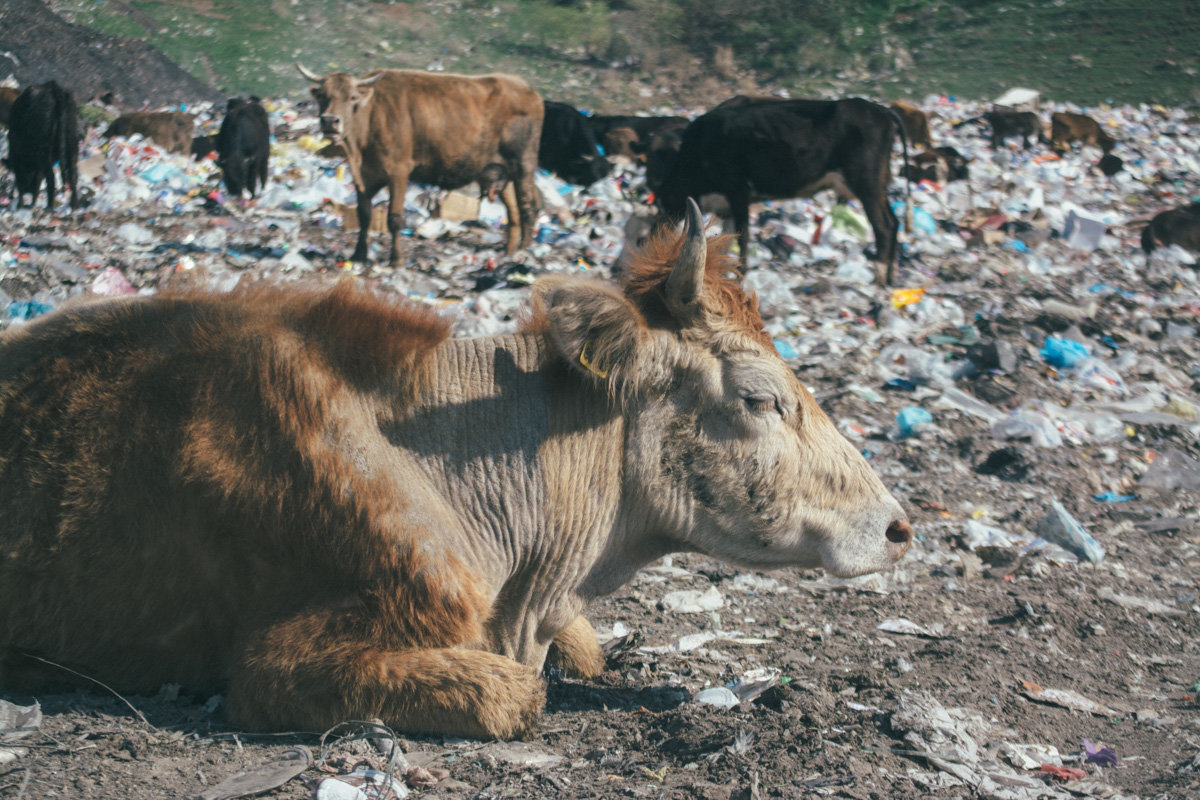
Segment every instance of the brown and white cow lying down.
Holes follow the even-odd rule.
[[[908,548],[912,532],[899,505],[775,352],[753,300],[729,276],[732,260],[707,250],[694,204],[684,234],[651,240],[622,289],[584,278],[549,279],[537,285],[524,332],[481,339],[450,339],[448,321],[423,307],[391,304],[346,284],[321,292],[278,288],[106,301],[51,314],[0,341],[0,687],[27,688],[65,676],[24,653],[62,664],[122,690],[153,691],[166,681],[201,687],[225,685],[231,720],[250,729],[322,729],[345,719],[379,717],[402,731],[507,738],[527,733],[545,703],[541,669],[553,642],[568,674],[593,677],[603,666],[594,634],[580,613],[592,599],[616,590],[642,566],[672,551],[697,551],[752,568],[820,565],[840,576],[886,569]]]

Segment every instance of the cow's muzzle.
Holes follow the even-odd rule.
[[[342,135],[342,121],[340,116],[329,114],[320,116],[320,128],[323,135],[328,138],[335,140]]]
[[[910,523],[905,519],[895,519],[888,527],[886,531],[887,547],[889,555],[894,561],[900,559],[910,547],[913,536],[913,532]]]

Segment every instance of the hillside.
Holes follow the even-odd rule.
[[[317,71],[339,68],[355,71],[381,66],[436,68],[467,72],[504,70],[526,75],[547,95],[601,110],[702,105],[737,91],[785,90],[804,95],[861,94],[880,97],[941,93],[985,98],[1016,84],[1041,89],[1049,99],[1083,104],[1157,102],[1173,105],[1200,104],[1200,6],[1190,0],[1160,0],[1152,5],[1125,0],[864,0],[851,4],[812,0],[442,0],[423,3],[315,0],[242,3],[230,0],[95,2],[88,0],[52,0],[51,7],[67,19],[100,31],[152,43],[197,77],[226,91],[298,96],[305,87],[293,64],[300,59]]]
[[[66,21],[40,0],[5,0],[0,5],[0,79],[12,76],[21,86],[53,79],[70,89],[79,102],[111,92],[122,105],[137,107],[144,105],[154,106],[220,99],[221,94],[183,69],[153,45],[151,39],[116,37]]]

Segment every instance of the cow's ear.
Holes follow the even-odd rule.
[[[635,363],[648,335],[648,327],[642,314],[614,287],[595,279],[576,278],[542,281],[536,287],[532,305],[535,327],[544,327],[552,344],[572,368],[594,380],[615,387],[627,382],[635,369]]]

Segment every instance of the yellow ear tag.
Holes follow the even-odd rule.
[[[602,379],[607,378],[609,370],[602,370],[593,364],[591,354],[594,340],[589,340],[583,344],[579,358],[580,363],[590,372]]]

